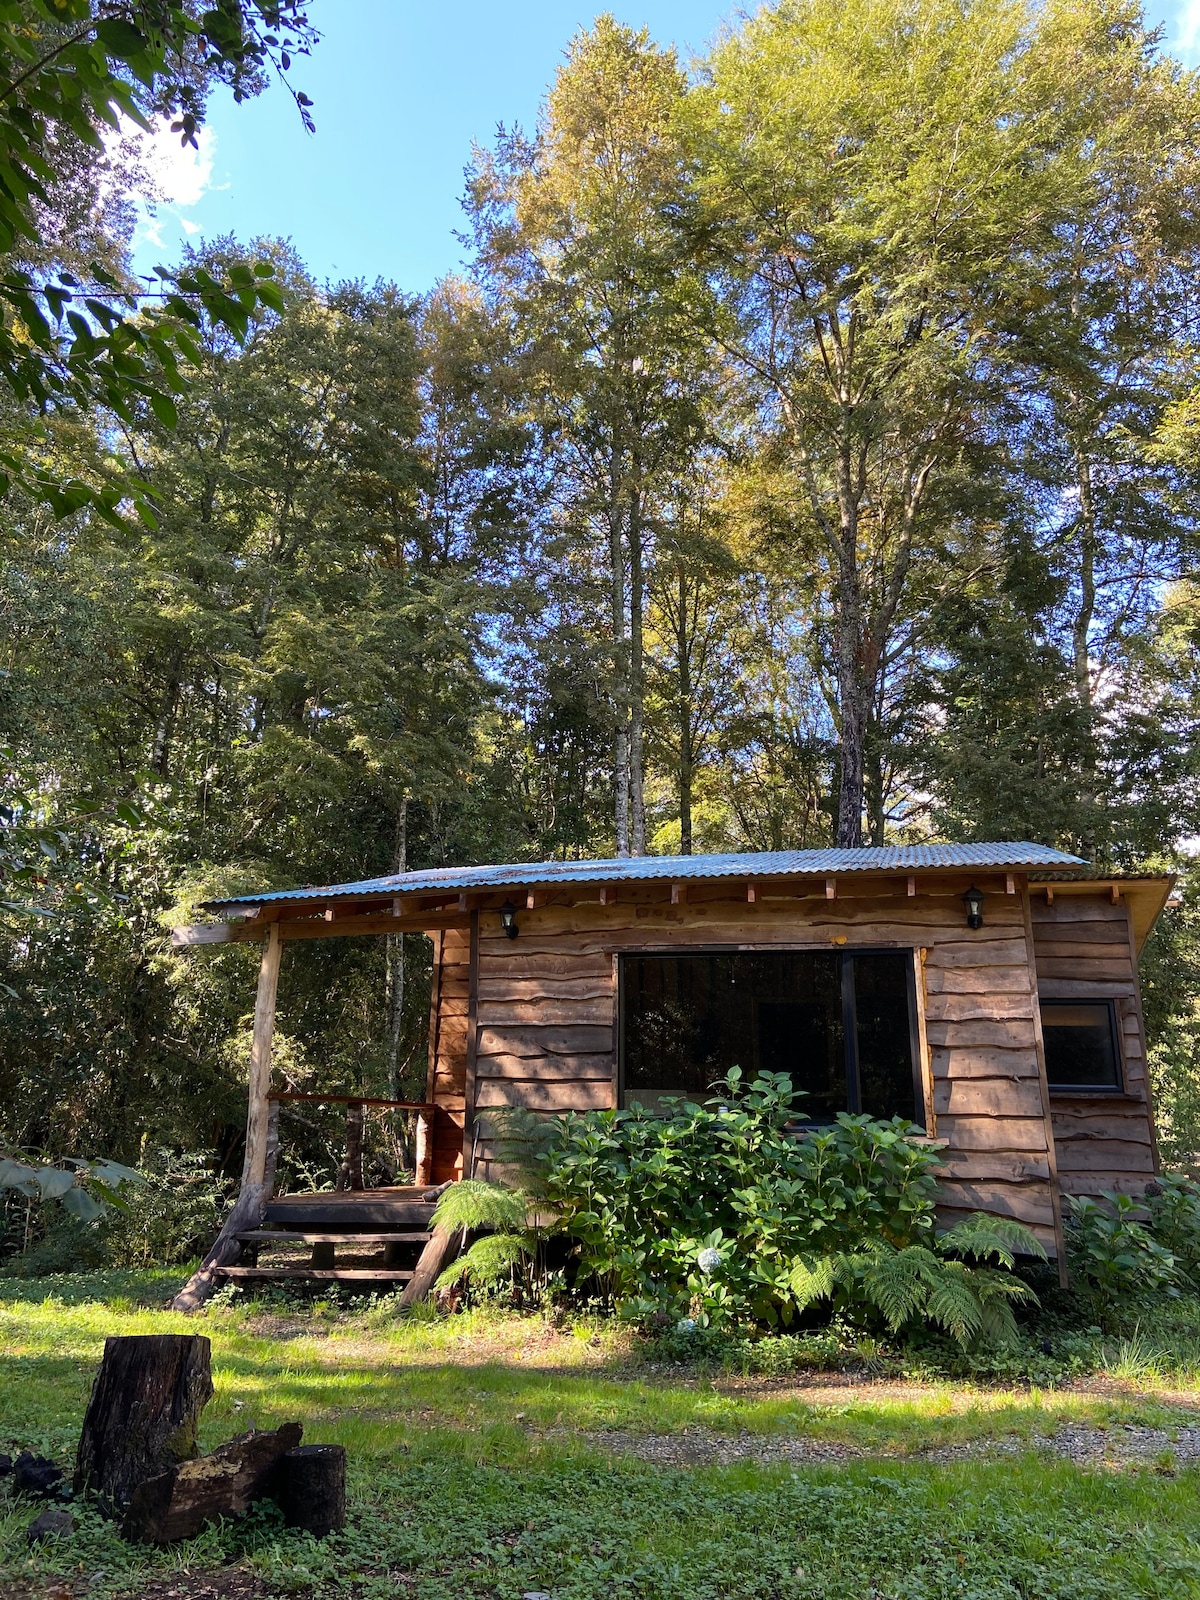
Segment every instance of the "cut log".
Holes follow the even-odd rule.
[[[345,1492],[346,1452],[343,1446],[325,1444],[304,1446],[291,1450],[283,1459],[280,1497],[286,1524],[309,1532],[317,1539],[344,1528],[346,1515]]]
[[[135,1489],[122,1525],[122,1536],[131,1541],[162,1544],[192,1537],[217,1518],[243,1515],[253,1502],[279,1492],[279,1469],[282,1458],[297,1447],[302,1435],[301,1423],[288,1423],[273,1432],[251,1432],[228,1442],[208,1455],[191,1460],[145,1481]]]
[[[199,1414],[214,1392],[210,1372],[211,1342],[204,1336],[167,1334],[108,1338],[85,1415],[77,1455],[74,1483],[75,1494],[92,1493],[112,1508],[127,1505],[138,1484],[195,1456]]]

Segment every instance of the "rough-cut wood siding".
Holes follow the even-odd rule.
[[[1110,892],[1056,894],[1051,904],[1036,886],[1030,893],[1038,989],[1045,999],[1112,999],[1116,1005],[1125,1092],[1121,1096],[1051,1095],[1051,1107],[1060,1184],[1065,1193],[1095,1195],[1106,1189],[1140,1194],[1157,1167],[1145,1062],[1145,1046],[1135,959],[1128,912],[1124,901],[1113,903]]]
[[[961,896],[966,883],[949,880],[908,896],[903,878],[885,885],[840,880],[836,899],[759,890],[756,904],[747,904],[744,885],[689,885],[686,903],[670,905],[663,886],[622,887],[616,904],[551,905],[519,912],[520,937],[505,938],[495,909],[480,912],[474,1105],[486,1128],[487,1110],[510,1104],[549,1111],[610,1106],[616,1094],[616,952],[724,947],[908,948],[916,951],[923,1012],[924,1069],[936,1136],[949,1141],[943,1199],[948,1217],[980,1208],[1018,1218],[1033,1227],[1051,1250],[1055,1247],[1057,1195],[1036,1042],[1036,998],[1029,970],[1023,896],[990,884],[982,931],[967,930]],[[445,945],[436,1098],[461,1131],[467,1075],[468,941],[464,934],[449,934]],[[492,1170],[487,1136],[479,1144],[481,1176]],[[440,1140],[438,1175],[451,1176]]]
[[[440,956],[436,948],[432,992],[435,1015],[431,1020],[430,1098],[437,1106],[433,1121],[433,1153],[431,1179],[436,1185],[461,1176],[467,1059],[470,957],[470,935],[464,930],[448,930],[441,935]]]

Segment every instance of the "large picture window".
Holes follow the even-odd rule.
[[[1115,1009],[1111,1001],[1076,1001],[1042,1000],[1041,1011],[1048,1084],[1052,1092],[1117,1092],[1122,1088]]]
[[[832,1121],[840,1111],[863,1112],[879,1118],[903,1117],[924,1126],[924,1106],[913,1036],[913,966],[910,952],[789,951],[624,956],[621,963],[621,1063],[623,1103],[655,1108],[666,1097],[708,1098],[713,1084],[736,1065],[748,1076],[759,1070],[788,1074],[800,1095],[797,1110],[813,1122]]]

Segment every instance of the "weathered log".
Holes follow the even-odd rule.
[[[181,1464],[140,1484],[134,1492],[122,1524],[122,1536],[131,1541],[164,1544],[194,1536],[216,1518],[242,1515],[254,1501],[279,1492],[279,1465],[283,1457],[298,1446],[303,1431],[300,1423],[288,1423],[273,1432],[251,1432],[230,1441],[209,1454]]]
[[[196,1455],[199,1414],[214,1392],[210,1372],[210,1342],[205,1336],[168,1334],[108,1338],[86,1411],[77,1453],[74,1486],[76,1494],[90,1492],[114,1507],[126,1505],[138,1484]]]
[[[346,1514],[345,1497],[346,1452],[343,1446],[324,1444],[297,1447],[283,1458],[280,1497],[286,1523],[321,1538],[344,1527]]]
[[[459,1233],[438,1225],[432,1229],[429,1241],[424,1247],[413,1275],[401,1295],[400,1309],[404,1309],[423,1300],[430,1291],[443,1267],[451,1257]]]

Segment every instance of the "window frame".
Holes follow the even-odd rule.
[[[1043,997],[1038,994],[1039,1020],[1043,1038],[1043,1051],[1045,1051],[1045,1008],[1060,1006],[1104,1006],[1108,1012],[1110,1036],[1117,1081],[1114,1085],[1058,1084],[1051,1079],[1048,1056],[1046,1062],[1047,1091],[1054,1097],[1118,1097],[1126,1095],[1125,1078],[1125,1067],[1117,1009],[1116,999],[1111,996],[1070,997],[1058,996]]]
[[[905,945],[854,945],[831,949],[826,945],[770,945],[661,946],[617,951],[616,1060],[616,1108],[626,1110],[626,961],[648,958],[688,959],[692,957],[775,954],[830,954],[839,957],[839,977],[846,1053],[847,1114],[861,1115],[861,1102],[853,957],[875,955],[906,955],[905,972],[913,1101],[913,1114],[909,1119],[925,1138],[930,1136],[924,1065],[921,1052],[917,984],[918,947]],[[804,1131],[828,1124],[805,1120]]]

